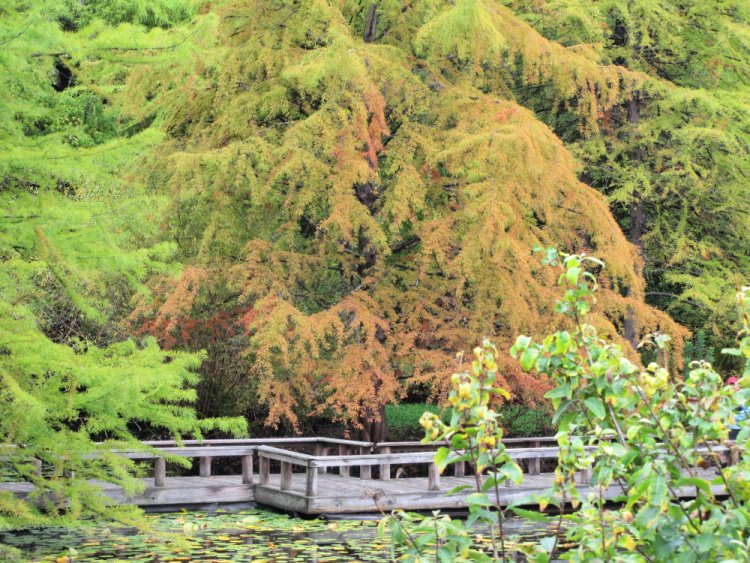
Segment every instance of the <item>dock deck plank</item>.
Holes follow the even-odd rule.
[[[427,491],[427,477],[418,477],[384,480],[365,480],[328,473],[318,476],[318,496],[310,497],[305,496],[305,480],[303,474],[294,474],[290,491],[279,491],[280,474],[271,474],[269,485],[258,485],[258,475],[254,475],[255,485],[243,485],[241,475],[201,477],[168,477],[164,487],[154,487],[152,479],[143,479],[145,490],[134,498],[127,498],[121,489],[111,484],[102,484],[106,494],[119,502],[132,502],[144,507],[179,508],[184,506],[226,503],[256,502],[280,509],[310,514],[390,511],[397,508],[408,510],[423,510],[444,508],[466,508],[465,499],[472,489],[448,496],[446,492],[460,485],[474,486],[474,476],[461,477],[443,476],[440,491]],[[500,502],[505,505],[520,498],[544,491],[552,485],[554,474],[544,473],[537,475],[525,475],[522,486],[500,487]],[[0,483],[0,489],[23,497],[34,489],[31,483]],[[614,498],[620,491],[613,488],[605,493],[608,498]],[[716,487],[714,493],[721,494],[721,487]],[[581,486],[582,495],[587,492],[587,487]],[[690,490],[683,493],[689,497]]]

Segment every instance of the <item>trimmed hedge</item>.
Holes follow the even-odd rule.
[[[421,440],[424,435],[419,423],[419,419],[425,411],[437,414],[446,422],[450,414],[450,409],[442,408],[435,405],[422,403],[402,403],[402,404],[386,406],[386,419],[388,427],[388,441]],[[521,405],[505,405],[498,410],[505,432],[506,437],[546,436],[554,433],[554,428],[551,422],[551,416],[547,410],[542,408],[532,408]]]

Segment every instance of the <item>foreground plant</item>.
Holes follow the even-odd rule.
[[[449,494],[473,488],[473,492],[466,497],[469,513],[466,521],[452,519],[435,511],[431,518],[397,511],[381,521],[381,534],[389,527],[393,545],[401,547],[408,561],[436,560],[443,561],[485,561],[505,559],[509,549],[504,528],[505,511],[498,502],[500,488],[510,483],[521,484],[523,471],[508,454],[502,441],[503,433],[497,412],[490,406],[493,396],[509,399],[510,395],[496,384],[498,368],[495,358],[498,350],[487,340],[474,350],[474,358],[468,370],[453,374],[448,400],[452,408],[449,421],[444,423],[436,413],[425,412],[420,421],[425,433],[424,443],[442,443],[433,460],[441,473],[450,464],[467,464],[472,468],[474,484],[454,488]],[[490,546],[491,556],[483,551],[481,543]],[[463,355],[458,357],[463,364]]]
[[[562,270],[558,282],[565,292],[556,309],[572,322],[572,331],[559,331],[538,342],[521,335],[510,352],[519,359],[524,370],[547,374],[557,386],[546,394],[556,409],[554,421],[558,424],[559,462],[555,475],[553,498],[563,504],[568,502],[581,508],[568,518],[567,538],[578,546],[566,554],[570,560],[660,560],[681,561],[733,559],[747,560],[750,549],[749,458],[746,452],[750,429],[746,424],[737,438],[739,462],[728,468],[723,465],[733,453],[727,450],[728,426],[737,408],[750,398],[750,343],[748,318],[750,289],[745,287],[737,294],[742,326],[739,347],[724,352],[746,357],[746,368],[737,388],[729,387],[708,361],[694,362],[685,379],[670,374],[666,366],[653,362],[643,369],[626,357],[620,346],[601,337],[584,319],[594,302],[596,279],[585,267],[602,263],[584,256],[560,254],[549,248],[543,262]],[[587,488],[580,490],[573,477],[577,471],[591,470],[591,478]],[[656,333],[644,343],[663,351],[670,338]],[[607,499],[621,502],[619,509],[605,508]],[[729,499],[722,501],[715,496],[719,486]],[[695,498],[680,499],[689,490]]]
[[[750,427],[744,420],[735,444],[727,439],[736,410],[750,399],[750,287],[737,293],[741,325],[737,347],[723,352],[746,359],[744,371],[736,386],[728,386],[708,361],[693,362],[684,379],[670,373],[666,366],[655,362],[643,369],[626,357],[620,345],[607,340],[585,320],[595,301],[597,282],[592,270],[604,267],[600,261],[581,255],[566,255],[549,248],[542,262],[561,270],[558,282],[565,292],[555,309],[566,318],[570,329],[555,332],[539,342],[521,335],[511,350],[525,371],[545,374],[556,386],[545,395],[554,405],[559,455],[553,486],[547,495],[526,502],[538,502],[541,512],[551,505],[559,508],[557,534],[532,547],[519,547],[534,561],[547,561],[564,540],[574,546],[559,557],[574,561],[710,561],[721,560],[746,561],[750,559],[750,456],[747,452]],[[423,423],[428,439],[445,441],[450,446],[439,450],[434,461],[441,467],[454,460],[468,460],[476,470],[478,491],[487,492],[486,483],[496,484],[508,479],[518,482],[522,479],[507,469],[515,466],[500,441],[502,434],[486,401],[494,391],[493,348],[486,341],[472,366],[472,374],[454,374],[450,400],[454,410],[449,426],[425,413]],[[492,531],[492,557],[458,537],[429,532],[427,545],[434,545],[438,559],[460,548],[461,557],[474,560],[504,560],[510,553],[502,535],[503,509],[486,496],[469,500],[471,516],[465,527],[479,520]],[[396,541],[404,538],[412,561],[425,557],[419,537],[433,521],[395,515],[389,521],[393,528],[413,526],[394,535]],[[643,342],[658,349],[662,364],[666,364],[668,336],[655,333]],[[587,486],[579,486],[574,478],[578,472],[591,472]],[[572,514],[564,514],[569,505],[576,509]],[[515,509],[521,516],[531,514]]]

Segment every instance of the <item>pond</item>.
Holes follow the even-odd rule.
[[[251,561],[255,562],[314,561],[386,561],[390,556],[388,542],[377,537],[377,520],[344,520],[302,519],[261,509],[249,509],[232,512],[192,512],[146,515],[151,519],[155,531],[172,535],[140,534],[135,529],[109,528],[102,526],[74,530],[47,528],[0,534],[0,541],[21,551],[20,561],[43,563],[71,563],[89,561],[170,562],[208,562]],[[515,517],[509,521],[510,532],[526,539],[545,534],[546,530]]]

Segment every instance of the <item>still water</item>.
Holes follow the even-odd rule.
[[[264,562],[307,561],[311,562],[338,561],[387,561],[391,557],[387,539],[378,539],[376,520],[317,520],[302,519],[261,509],[250,509],[232,512],[190,512],[149,515],[155,534],[144,534],[132,529],[97,527],[73,530],[50,528],[0,534],[0,542],[18,549],[18,561],[46,563],[66,563],[106,561],[151,562],[216,562],[243,561]],[[509,533],[531,539],[546,532],[524,520],[512,519],[508,523]]]

